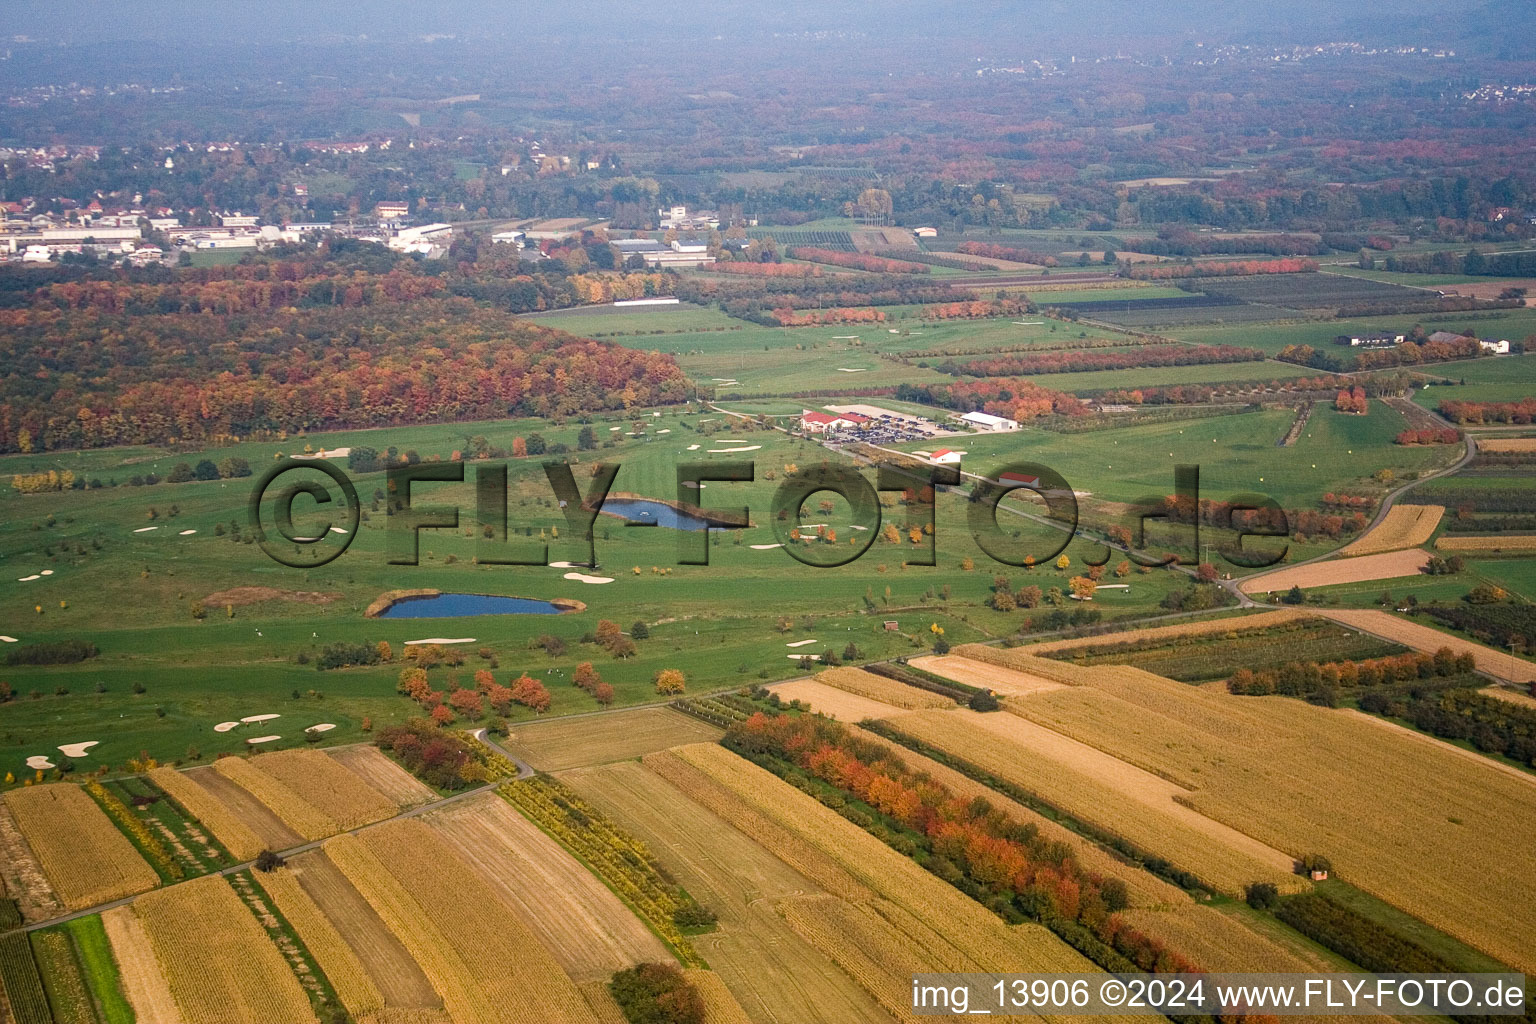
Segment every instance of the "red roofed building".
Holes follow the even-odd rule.
[[[964,454],[965,453],[946,448],[942,448],[933,452],[929,457],[929,461],[942,465],[959,465]]]
[[[870,418],[856,413],[841,413],[835,414],[805,410],[801,415],[801,428],[810,433],[819,433],[854,428],[862,424],[870,422]]]
[[[1038,477],[1015,472],[1005,472],[999,478],[999,482],[1006,485],[1021,486],[1038,489],[1040,482]]]

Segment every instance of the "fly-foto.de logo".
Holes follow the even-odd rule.
[[[785,472],[773,492],[765,517],[783,550],[794,560],[819,569],[848,565],[869,551],[886,521],[880,494],[901,494],[899,532],[917,539],[903,564],[933,567],[938,539],[937,495],[949,492],[965,502],[965,528],[980,551],[1001,565],[1039,565],[1057,557],[1076,536],[1096,536],[1080,529],[1077,495],[1062,473],[1042,464],[1018,461],[963,480],[955,467],[881,463],[871,476],[852,466],[825,464]],[[355,540],[364,513],[355,484],[340,468],[319,461],[289,459],[278,462],[258,480],[248,499],[248,519],[260,547],[276,562],[294,568],[315,568],[337,559]],[[419,565],[421,532],[461,529],[462,508],[431,500],[431,486],[466,482],[465,462],[455,461],[394,466],[388,469],[389,521],[384,534],[387,562],[393,565]],[[723,487],[757,481],[755,462],[676,464],[674,498],[655,500],[689,517],[701,528],[677,530],[677,565],[708,566],[710,531],[747,528],[759,522],[750,506],[702,505],[698,497],[706,482]],[[1178,556],[1144,550],[1146,522],[1163,521],[1184,530],[1178,546],[1198,552],[1200,519],[1199,466],[1175,466],[1173,495],[1150,496],[1133,505],[1125,521],[1102,530],[1103,556],[1086,564],[1103,565],[1119,550],[1141,566],[1167,565]],[[473,466],[476,564],[542,566],[549,563],[548,540],[517,536],[509,517],[507,464],[491,462]],[[595,526],[622,468],[619,464],[595,464],[584,493],[568,463],[556,460],[541,465],[570,537],[585,545],[585,564],[599,565]],[[1269,495],[1244,492],[1221,502],[1232,531],[1218,551],[1227,562],[1251,570],[1283,561],[1288,549],[1250,550],[1243,539],[1289,536],[1285,510]],[[848,545],[809,544],[800,524],[807,502],[821,494],[839,495],[850,507],[855,531]],[[1039,513],[1010,505],[1008,513],[1048,527],[1045,539],[1003,528],[998,519],[1004,498],[1021,491]],[[296,509],[312,522],[317,514],[335,516],[300,530],[295,524]],[[653,519],[624,521],[627,528],[659,527]]]

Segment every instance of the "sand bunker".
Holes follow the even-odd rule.
[[[604,584],[614,582],[613,578],[608,577],[594,576],[576,572],[568,572],[563,575],[564,579],[582,582],[589,584]]]
[[[432,644],[437,645],[450,644],[475,643],[477,638],[427,638],[417,640],[405,641],[404,645],[409,646],[413,645]]]
[[[590,567],[583,563],[577,563],[569,561],[556,561],[547,563],[549,567],[560,568],[585,568]]]
[[[702,446],[698,444],[694,444],[687,447],[687,451],[696,451]]]
[[[18,578],[18,582],[27,582],[36,580],[41,578],[40,574],[33,574],[25,577]]]
[[[844,336],[833,336],[831,340],[853,340],[858,338],[858,335],[848,335]]]
[[[754,451],[761,449],[762,445],[745,445],[725,448],[709,449],[709,453],[738,453]]]
[[[45,577],[50,576],[54,574],[54,570],[48,569],[40,571],[40,575]]]
[[[274,713],[272,714],[266,714],[250,716],[242,718],[241,721],[245,723],[258,723],[273,720],[282,716]]]
[[[346,535],[349,531],[343,528],[332,526],[329,532]]]
[[[782,547],[782,543],[774,543],[770,544],[758,544],[750,545],[751,549],[756,550],[769,550]]]
[[[79,758],[87,756],[89,749],[94,746],[99,745],[99,741],[85,741],[81,742],[61,745],[57,748],[67,757],[72,758]]]
[[[326,732],[336,728],[335,724],[331,723],[321,723],[307,728],[305,732],[316,733]]]
[[[239,727],[241,723],[236,721],[224,722],[218,724],[213,727],[215,732],[220,733],[225,733]]]
[[[246,740],[248,745],[252,745],[280,740],[281,735],[266,735],[268,736],[254,737]]]
[[[850,373],[867,372],[868,368],[837,368],[839,372]]]
[[[662,428],[657,431],[658,434],[666,434],[671,432],[671,428]]]
[[[814,660],[820,657],[819,655],[813,654],[799,654],[793,653],[786,656],[790,659],[799,661],[802,660]]]
[[[17,638],[7,635],[0,635],[0,642],[9,643],[14,643],[19,642]]]
[[[187,529],[179,532],[178,536],[187,536],[196,534],[198,531],[195,529]]]
[[[39,755],[35,755],[27,758],[25,762],[28,768],[36,770],[39,769],[50,769],[56,766],[45,756]]]
[[[147,532],[159,529],[157,526],[149,526],[136,529],[132,532],[139,533]]]
[[[785,643],[787,647],[796,648],[816,643],[816,639],[808,639],[798,641]]]

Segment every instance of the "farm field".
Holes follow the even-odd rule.
[[[619,970],[642,962],[666,961],[671,955],[664,945],[586,868],[504,800],[490,793],[433,811],[424,818],[470,866],[493,885],[521,920],[575,981],[605,980]]]
[[[437,797],[432,790],[411,776],[372,745],[354,745],[328,751],[329,756],[363,780],[371,787],[400,808],[407,809],[431,801]]]
[[[1295,446],[1277,448],[1295,416],[1290,410],[1269,410],[1204,420],[1150,424],[1066,435],[1031,430],[949,439],[949,445],[967,451],[966,471],[985,474],[1011,459],[1039,462],[1059,470],[1073,487],[1104,501],[1135,502],[1146,496],[1172,493],[1174,465],[1193,464],[1201,466],[1201,496],[1216,498],[1243,492],[1266,492],[1287,508],[1310,507],[1327,491],[1376,486],[1370,478],[1378,469],[1389,467],[1399,474],[1427,469],[1452,461],[1453,453],[1394,445],[1393,438],[1408,425],[1400,412],[1374,402],[1366,416],[1339,413],[1331,408],[1317,408]],[[895,446],[908,452],[926,447],[915,441]]]
[[[52,888],[67,909],[80,909],[154,889],[160,882],[159,876],[82,787],[70,784],[53,784],[13,790],[4,795],[10,812]]]
[[[815,1022],[882,1021],[889,1019],[870,996],[789,928],[769,901],[813,890],[812,882],[759,845],[689,799],[655,773],[632,761],[564,772],[560,778],[645,842],[686,889],[721,916],[718,930],[697,940],[699,948],[750,1018]]]
[[[1418,324],[1427,332],[1446,330],[1458,333],[1470,327],[1483,337],[1497,333],[1509,338],[1522,338],[1536,329],[1536,310],[1513,309],[1471,313],[1427,313],[1293,323],[1239,325],[1227,327],[1192,326],[1169,329],[1166,333],[1183,341],[1206,344],[1230,344],[1259,348],[1273,355],[1289,344],[1308,345],[1323,351],[1336,351],[1333,339],[1342,334],[1379,330],[1408,331]],[[1429,364],[1416,368],[1421,372],[1457,378],[1460,374],[1447,371],[1447,367],[1501,363],[1507,360],[1479,359],[1468,363]]]
[[[916,712],[889,720],[902,733],[960,757],[1080,819],[1123,837],[1135,846],[1191,872],[1214,890],[1236,895],[1250,882],[1263,879],[1291,892],[1305,885],[1292,874],[1292,857],[1174,801],[1187,792],[1183,787],[1118,757],[1012,713],[983,714],[960,710],[939,712]]]
[[[803,679],[775,685],[770,689],[786,702],[799,700],[809,706],[814,712],[827,715],[846,722],[857,722],[864,719],[885,717],[904,710],[894,705],[823,683],[817,679]],[[954,703],[945,699],[945,705]]]
[[[290,859],[288,866],[298,883],[321,911],[362,965],[388,1010],[419,1015],[424,1020],[432,1019],[433,1011],[441,1012],[443,1001],[401,942],[323,850],[314,850]]]
[[[1121,756],[1169,778],[1189,780],[1180,804],[1295,856],[1324,851],[1341,877],[1479,949],[1523,969],[1531,962],[1526,927],[1509,911],[1523,902],[1530,876],[1506,868],[1531,841],[1514,822],[1531,820],[1523,808],[1536,801],[1536,786],[1506,774],[1500,767],[1406,734],[1380,728],[1355,716],[1283,698],[1246,698],[1178,683],[1132,668],[1100,669],[1087,684],[1010,701],[1009,709],[1058,734]],[[1285,780],[1305,776],[1330,796],[1320,803]],[[1412,854],[1391,840],[1406,828],[1417,836]],[[1319,742],[1332,753],[1325,761],[1313,756]],[[1447,826],[1445,808],[1456,807],[1456,821]],[[945,731],[924,724],[941,741]],[[1346,620],[1362,613],[1336,612]]]
[[[450,1016],[518,1024],[532,1015],[543,1021],[578,1023],[585,1020],[586,1005],[574,983],[489,882],[468,867],[450,845],[429,826],[416,819],[406,819],[330,840],[323,849],[401,940],[442,997]],[[495,945],[483,941],[488,934],[501,936]]]
[[[286,849],[299,845],[303,838],[253,795],[223,774],[209,766],[186,771],[183,777],[206,793],[215,803],[211,816],[202,820],[233,850],[238,848],[249,852],[252,834],[259,844],[274,849]],[[189,810],[193,793],[187,792]],[[219,814],[217,807],[222,807],[225,813]],[[231,824],[225,825],[225,814]],[[245,828],[251,835],[240,832]]]
[[[1525,534],[1521,535],[1497,534],[1492,535],[1458,536],[1443,535],[1436,539],[1434,547],[1438,550],[1453,552],[1480,552],[1486,554],[1515,553],[1527,553],[1536,551],[1536,535]]]
[[[1431,556],[1428,552],[1415,548],[1364,555],[1346,559],[1335,559],[1281,570],[1244,581],[1240,587],[1247,594],[1279,594],[1295,586],[1306,588],[1417,576]]]
[[[289,966],[256,919],[224,878],[210,877],[189,882],[140,898],[131,909],[141,920],[176,1003],[188,1024],[270,1024],[273,1020],[305,1024],[316,1020],[304,993]]]
[[[649,707],[604,714],[528,724],[515,729],[502,745],[541,771],[556,772],[580,766],[630,759],[678,744],[719,739],[720,731],[696,719],[667,707]]]
[[[820,672],[814,677],[815,682],[896,707],[910,709],[952,706],[953,701],[942,695],[927,692],[861,669],[845,667],[837,667]]]
[[[120,973],[122,991],[138,1020],[162,1022],[166,1024],[185,1024],[185,1019],[177,1005],[164,971],[158,961],[143,921],[132,906],[120,906],[104,912],[99,916],[111,947],[111,951]]]
[[[1388,552],[1423,545],[1432,537],[1445,512],[1442,506],[1397,503],[1393,505],[1380,523],[1340,550],[1342,556],[1357,556]]]
[[[1058,688],[1064,684],[1055,680],[1012,669],[982,663],[952,655],[918,657],[910,662],[916,668],[969,685],[988,689],[997,694],[1015,696]]]

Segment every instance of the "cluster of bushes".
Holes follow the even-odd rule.
[[[1456,968],[1397,933],[1316,892],[1295,895],[1280,902],[1274,912],[1279,919],[1310,938],[1368,971],[1375,973],[1454,973]]]
[[[379,748],[389,753],[417,778],[440,790],[457,790],[486,783],[507,774],[508,765],[498,764],[489,750],[464,735],[443,729],[428,719],[414,719],[402,724],[388,726],[377,732],[375,741]]]
[[[697,989],[675,965],[662,963],[643,963],[614,974],[607,987],[630,1024],[704,1024],[707,1016],[706,1004]]]
[[[1511,702],[1487,696],[1472,689],[1457,688],[1438,691],[1411,689],[1404,693],[1371,693],[1362,695],[1359,704],[1361,710],[1393,718],[1408,719],[1419,730],[1444,739],[1469,741],[1481,752],[1502,755],[1536,768],[1536,712]]]
[[[376,645],[365,643],[354,643],[338,642],[325,646],[315,660],[317,669],[322,671],[353,666],[367,666],[379,664],[382,659],[381,649]]]
[[[944,678],[901,662],[878,662],[863,666],[864,670],[922,690],[944,696],[959,702],[967,702],[971,697],[986,692],[978,687]]]
[[[1526,425],[1536,422],[1536,398],[1524,398],[1517,401],[1505,402],[1484,402],[1449,400],[1442,401],[1437,405],[1440,414],[1458,424],[1473,424],[1496,423]]]
[[[1239,669],[1229,678],[1227,686],[1231,694],[1261,696],[1275,694],[1290,696],[1321,695],[1340,688],[1372,687],[1411,680],[1464,675],[1475,671],[1475,657],[1469,653],[1457,654],[1448,647],[1442,647],[1433,654],[1414,652],[1363,661],[1320,662],[1314,661],[1290,661],[1274,670]]]
[[[1513,642],[1518,646],[1536,641],[1536,605],[1479,603],[1476,608],[1463,605],[1431,605],[1422,607],[1421,611],[1450,627],[1466,633],[1472,638],[1499,648],[1506,648]]]
[[[95,657],[100,653],[95,643],[77,639],[59,640],[22,645],[8,650],[5,655],[5,664],[13,666],[74,664]]]

